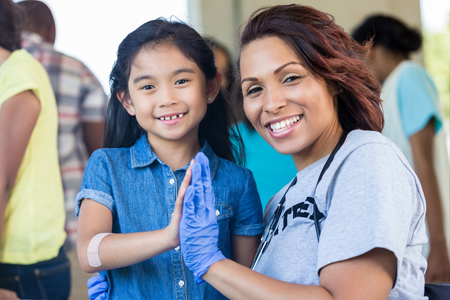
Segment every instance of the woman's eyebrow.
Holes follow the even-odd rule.
[[[289,65],[293,64],[297,64],[302,66],[304,65],[300,63],[295,61],[293,61],[286,63],[279,67],[275,70],[274,70],[273,74],[275,75],[282,71],[283,69]],[[249,78],[244,78],[241,82],[241,84],[246,81],[257,81],[259,80],[255,77],[247,77]]]
[[[283,69],[289,65],[294,64],[302,65],[301,63],[294,61],[290,61],[292,62],[289,62],[279,67],[275,70],[273,74],[275,75],[282,71]]]
[[[259,80],[255,77],[247,77],[249,78],[244,78],[241,82],[241,84],[246,81],[257,81]]]

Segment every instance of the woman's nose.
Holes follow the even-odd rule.
[[[264,111],[270,113],[274,113],[274,114],[278,113],[281,109],[287,105],[287,101],[283,94],[279,90],[275,88],[271,88],[271,89],[267,91],[264,103]]]

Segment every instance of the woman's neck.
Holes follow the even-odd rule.
[[[0,47],[0,65],[2,65],[9,57],[12,53],[12,52],[2,47]]]
[[[194,139],[190,138],[185,140],[170,141],[166,140],[151,141],[148,137],[147,139],[150,145],[154,154],[166,164],[170,166],[173,171],[183,167],[189,163],[201,149],[201,147],[198,138]]]
[[[318,139],[307,149],[295,154],[291,155],[298,172],[299,172],[308,166],[328,155],[331,153],[338,142],[343,132],[343,130],[339,122],[336,122],[330,129],[322,133]]]

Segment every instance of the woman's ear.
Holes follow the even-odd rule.
[[[218,72],[217,71],[215,78],[212,79],[207,82],[207,100],[208,104],[213,102],[217,96],[220,90],[221,86],[222,79],[222,75]]]
[[[130,97],[128,96],[130,95],[126,95],[125,91],[120,91],[116,92],[116,95],[119,100],[130,115],[135,116],[135,109]]]

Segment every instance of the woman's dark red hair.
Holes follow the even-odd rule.
[[[240,50],[253,41],[269,36],[276,36],[284,40],[297,54],[300,59],[313,75],[324,78],[328,85],[338,91],[338,115],[340,123],[344,130],[350,131],[354,129],[371,130],[381,132],[384,125],[384,119],[381,104],[379,84],[362,60],[367,55],[370,45],[362,46],[355,42],[341,27],[334,23],[334,18],[330,15],[319,11],[311,7],[293,4],[291,5],[281,5],[263,8],[256,11],[251,15],[240,36]]]

